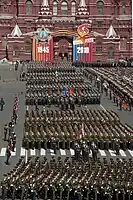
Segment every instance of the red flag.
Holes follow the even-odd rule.
[[[72,84],[71,90],[71,94],[75,93],[74,92],[74,86]]]
[[[72,89],[73,88],[69,88],[68,91],[69,95],[72,95],[73,94]]]
[[[52,88],[49,88],[49,96],[52,96]]]

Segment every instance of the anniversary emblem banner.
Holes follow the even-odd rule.
[[[50,34],[49,35],[47,30],[44,30],[40,29],[37,36],[33,37],[33,46],[32,53],[34,62],[35,61],[41,61],[46,62],[53,61],[53,38]]]
[[[83,43],[80,39],[79,42],[76,43],[75,40],[75,35],[73,38],[73,61],[76,62],[74,61],[88,62],[92,62],[93,60],[93,39],[88,39],[85,43],[84,45]]]
[[[88,62],[92,62],[93,60],[93,46],[94,42],[93,40],[93,36],[90,32],[89,34],[89,26],[91,25],[87,24],[82,24],[84,25],[80,25],[77,30],[78,36],[78,37],[73,36],[73,61],[76,62],[74,61]]]

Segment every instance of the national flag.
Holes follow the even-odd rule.
[[[69,88],[69,94],[72,95],[73,95],[74,91],[74,87],[73,86]]]
[[[73,92],[72,88],[69,88],[68,91],[69,95],[72,95],[73,93]]]
[[[68,94],[68,90],[65,88],[63,88],[63,96],[66,96]]]
[[[83,122],[81,128],[79,132],[76,136],[76,140],[78,140],[82,139],[85,135],[84,127]]]
[[[74,89],[75,93],[78,91],[78,86],[76,85]]]
[[[73,95],[74,92],[74,86],[72,84],[71,91]]]

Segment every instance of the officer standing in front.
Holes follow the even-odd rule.
[[[5,165],[9,165],[9,160],[11,156],[11,153],[10,146],[7,146],[6,153],[7,158],[5,163],[7,164]]]
[[[8,130],[8,126],[9,125],[5,124],[4,129],[4,141],[8,140],[7,139]]]

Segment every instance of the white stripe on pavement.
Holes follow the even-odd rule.
[[[53,156],[56,154],[54,154],[54,150],[52,149],[50,149],[50,153],[52,157]]]
[[[22,146],[21,149],[20,156],[25,156],[26,151]]]
[[[6,154],[6,148],[2,148],[1,151],[0,156],[5,156]]]
[[[66,154],[65,150],[61,149],[60,148],[60,153],[62,156],[66,156]]]
[[[16,148],[14,149],[15,151],[13,153],[11,150],[11,156],[16,156]]]
[[[133,157],[133,150],[128,150],[131,156]]]
[[[30,155],[33,156],[37,155],[36,154],[36,153],[35,149],[31,149],[30,151]]]
[[[110,153],[112,157],[116,156],[116,155],[115,151],[111,150],[109,150],[109,154]]]
[[[70,149],[70,152],[71,156],[74,156],[75,154],[73,149]]]
[[[45,156],[46,154],[46,150],[41,148],[41,153],[40,151],[41,156]]]
[[[100,104],[100,107],[105,111],[107,110],[104,108],[105,107]]]
[[[106,154],[104,150],[100,150],[99,148],[99,152],[101,156],[106,157]]]
[[[125,153],[121,148],[119,152],[122,157],[126,157],[126,154]]]

